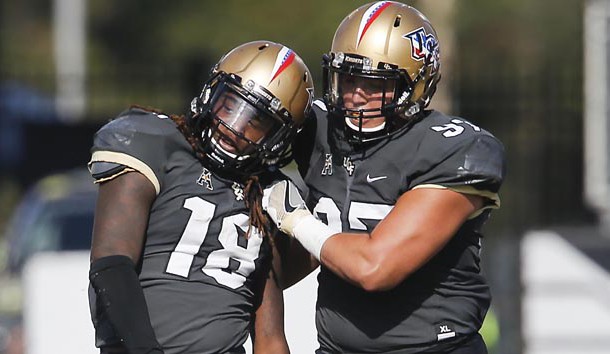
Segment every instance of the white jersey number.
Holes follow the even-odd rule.
[[[244,233],[247,232],[248,222],[248,216],[241,213],[224,218],[218,239],[223,248],[211,252],[202,271],[209,276],[213,278],[219,283],[235,290],[243,285],[248,275],[254,271],[255,267],[254,261],[258,257],[262,240],[257,231],[253,230],[246,244],[242,245],[238,244],[239,238],[237,228],[241,229]],[[199,252],[200,248],[208,234],[208,228],[217,206],[198,197],[192,197],[185,200],[184,207],[192,212],[179,242],[170,256],[166,272],[187,278],[195,255]]]
[[[356,202],[351,202],[350,205],[348,215],[349,226],[351,230],[360,230],[365,231],[367,230],[366,226],[360,219],[381,220],[392,210],[393,206],[391,205]],[[320,220],[323,213],[326,217],[328,226],[336,233],[343,232],[342,228],[340,211],[335,202],[331,198],[325,197],[321,197],[318,201],[314,209],[314,215]]]
[[[464,125],[465,126],[469,126],[472,130],[479,132],[481,129],[477,126],[469,122],[457,119],[452,119],[450,123],[445,124],[438,126],[432,126],[431,129],[437,132],[443,132],[442,135],[447,138],[455,137],[463,133],[465,129]]]

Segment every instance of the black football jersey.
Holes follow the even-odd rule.
[[[294,144],[296,158],[309,191],[307,203],[316,216],[337,232],[370,232],[391,210],[399,197],[404,193],[415,188],[448,188],[485,197],[487,204],[467,221],[445,247],[425,265],[392,290],[381,292],[367,292],[348,283],[323,267],[318,277],[319,284],[316,311],[316,323],[321,353],[413,353],[442,344],[443,340],[473,333],[479,330],[490,303],[490,293],[486,281],[480,272],[480,229],[487,218],[491,209],[499,207],[498,191],[505,173],[503,146],[494,136],[462,118],[452,117],[433,111],[410,128],[387,139],[358,150],[349,147],[341,138],[341,132],[329,128],[328,119],[335,119],[326,112],[323,102],[316,101],[312,116]],[[339,142],[328,138],[333,134],[339,137]]]
[[[269,271],[271,251],[267,238],[262,238],[256,229],[246,238],[249,223],[248,210],[245,205],[243,185],[221,177],[204,167],[196,158],[191,147],[173,121],[166,116],[132,108],[102,127],[95,135],[91,163],[112,163],[126,166],[145,175],[155,187],[158,195],[151,207],[141,265],[140,280],[146,299],[152,324],[156,335],[166,354],[205,353],[222,353],[240,349],[247,338],[249,322],[254,309],[259,281]],[[115,176],[94,176],[101,181]]]

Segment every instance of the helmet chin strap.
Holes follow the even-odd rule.
[[[361,128],[358,126],[352,123],[351,119],[353,119],[354,118],[345,117],[345,122],[347,126],[353,130],[358,132],[369,133],[376,132],[380,131],[384,129],[386,124],[385,119],[384,122],[377,126],[368,128],[363,127]],[[358,119],[362,119],[364,118],[360,118]]]

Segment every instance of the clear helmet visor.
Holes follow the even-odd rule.
[[[215,145],[228,155],[234,158],[245,158],[257,150],[270,137],[280,130],[282,126],[281,121],[266,112],[262,111],[242,97],[241,95],[232,90],[229,86],[221,85],[212,99],[212,104],[211,111],[214,122],[214,128],[211,132],[211,140]]]

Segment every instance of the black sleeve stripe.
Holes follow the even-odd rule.
[[[91,164],[90,170],[92,177],[97,180],[106,179],[115,175],[119,174],[124,171],[128,167],[124,165],[108,162],[95,162]]]
[[[125,166],[125,168],[117,174],[116,173],[104,179],[96,179],[97,182],[101,182],[115,177],[123,173],[131,171],[138,171],[148,178],[154,187],[158,196],[160,189],[160,184],[159,180],[152,169],[144,162],[133,156],[124,153],[109,151],[95,151],[92,156],[91,160],[89,163],[89,168],[92,169],[95,164],[102,162]]]

